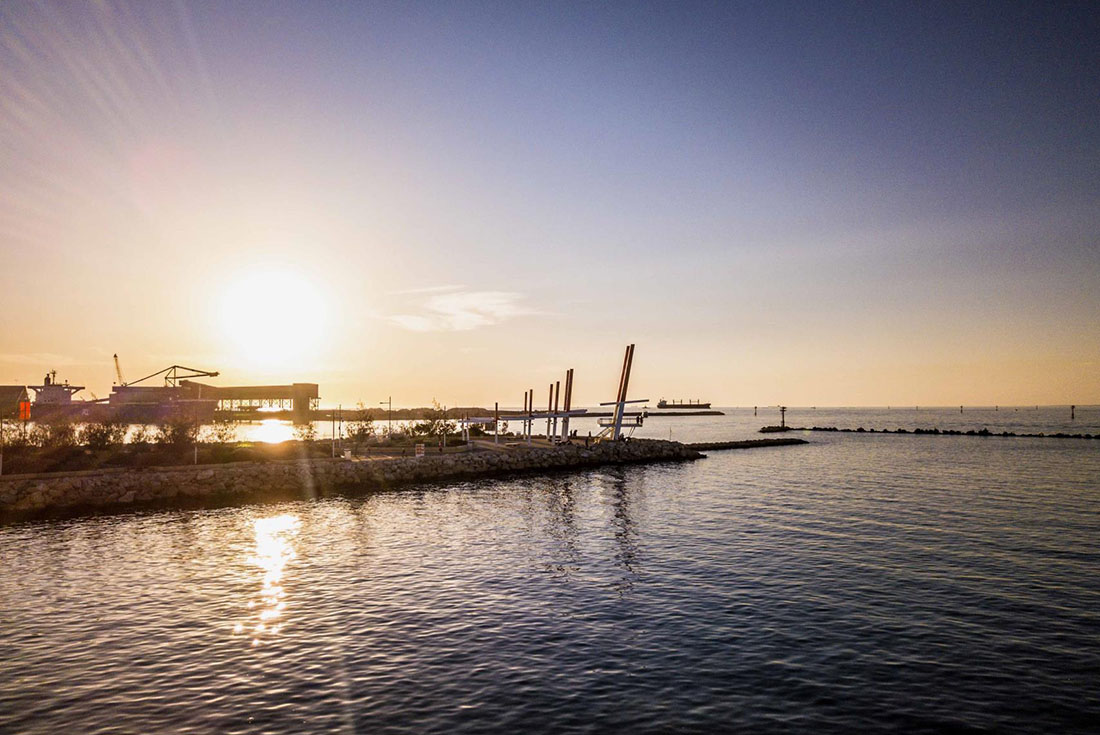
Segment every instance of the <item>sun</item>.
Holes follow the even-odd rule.
[[[309,279],[294,271],[281,270],[250,273],[236,279],[226,285],[217,315],[229,353],[246,367],[257,371],[302,368],[314,363],[325,337],[327,310],[324,295]]]

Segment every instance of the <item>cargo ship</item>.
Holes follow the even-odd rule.
[[[677,400],[667,401],[663,398],[658,401],[657,409],[682,409],[699,410],[710,409],[711,405],[709,402],[702,402],[698,400],[676,401]]]

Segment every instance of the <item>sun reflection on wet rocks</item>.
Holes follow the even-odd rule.
[[[251,636],[251,646],[261,645],[265,638],[279,634],[283,625],[283,616],[286,605],[286,592],[282,582],[286,567],[297,555],[293,544],[300,530],[301,522],[297,515],[283,514],[278,516],[256,519],[254,523],[255,545],[252,553],[247,560],[249,564],[261,569],[263,573],[261,586],[257,598],[248,601],[247,607],[251,614],[246,622],[238,622],[233,629],[234,634]]]

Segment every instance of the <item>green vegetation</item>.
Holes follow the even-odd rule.
[[[363,403],[358,403],[357,412],[354,418],[348,422],[348,436],[357,445],[365,442],[372,438],[375,432],[374,421],[372,417],[364,408]]]
[[[169,419],[160,425],[155,438],[157,444],[180,448],[191,447],[196,443],[200,428],[199,422],[187,416],[178,416]]]
[[[77,434],[77,442],[91,449],[104,449],[113,445],[119,445],[124,442],[127,432],[127,425],[122,423],[109,421],[84,424]]]
[[[218,420],[206,426],[202,434],[202,441],[206,443],[223,444],[233,444],[237,442],[237,426],[236,422],[229,420]]]
[[[66,422],[57,422],[48,424],[38,424],[31,430],[30,441],[31,445],[44,448],[68,448],[78,445],[76,428],[73,424]]]
[[[320,438],[313,423],[294,426],[294,440],[276,444],[241,442],[238,438],[239,423],[221,421],[203,426],[187,416],[176,416],[157,426],[130,425],[115,421],[93,422],[82,424],[59,422],[26,425],[11,421],[3,422],[3,474],[64,472],[116,467],[121,468],[167,466],[197,463],[204,464],[244,461],[264,461],[333,456],[331,439]],[[431,409],[421,410],[422,420],[410,427],[395,426],[392,434],[378,431],[377,419],[367,410],[359,410],[348,424],[348,437],[336,447],[338,454],[349,448],[357,456],[406,456],[412,454],[415,444],[430,442],[433,446],[447,434],[447,451],[463,451],[465,442],[455,435],[457,425],[436,402]],[[483,434],[483,427],[471,427],[473,435]]]
[[[423,420],[412,426],[411,430],[414,435],[430,437],[437,436],[441,438],[445,435],[453,434],[456,429],[456,422],[448,419],[446,410],[440,406],[437,400],[433,399],[431,409],[424,409],[422,416]]]
[[[317,432],[315,426],[311,423],[295,425],[293,431],[296,440],[300,442],[314,442],[317,438]]]

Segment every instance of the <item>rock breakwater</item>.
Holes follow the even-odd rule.
[[[1100,439],[1100,434],[1058,432],[1054,433],[1021,433],[1006,431],[992,432],[986,428],[978,430],[959,430],[932,428],[917,428],[910,430],[903,428],[899,428],[895,430],[858,427],[854,429],[850,428],[824,427],[815,426],[790,429],[795,431],[839,432],[844,433],[864,433],[963,436],[1037,438],[1080,439]]]
[[[599,444],[587,449],[577,444],[549,447],[510,446],[500,451],[479,451],[405,458],[284,460],[134,469],[112,469],[80,472],[0,477],[0,518],[24,517],[56,511],[145,503],[221,498],[246,500],[287,497],[313,497],[340,490],[380,490],[405,484],[529,472],[545,472],[630,463],[691,460],[704,456],[694,449],[678,442],[651,440]]]
[[[698,451],[734,449],[746,449],[760,447],[797,445],[810,443],[803,439],[787,437],[783,438],[775,438],[750,440],[719,442],[691,443],[685,446]]]

